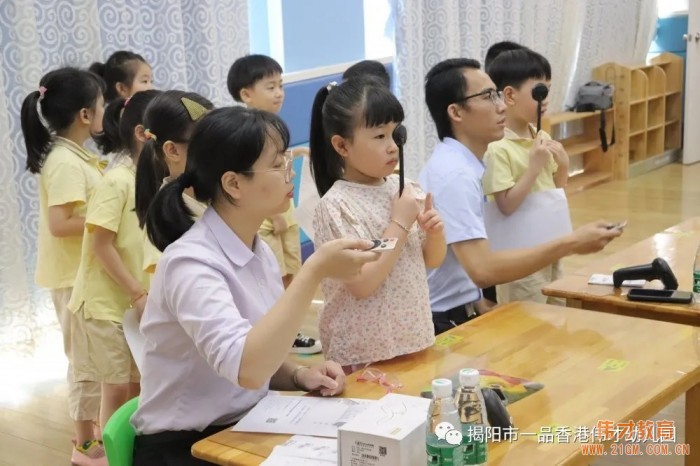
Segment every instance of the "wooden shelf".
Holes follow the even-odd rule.
[[[639,69],[631,69],[630,79],[631,87],[629,101],[635,101],[645,100],[648,94],[648,79],[646,75],[643,70]]]
[[[682,118],[683,109],[683,105],[682,96],[680,93],[672,93],[667,95],[665,99],[665,119],[668,120],[674,119],[678,119]]]
[[[645,130],[647,123],[647,106],[646,101],[637,103],[631,104],[628,111],[629,115],[629,131],[635,133]]]
[[[676,149],[680,149],[682,145],[681,136],[681,124],[680,120],[676,120],[678,121],[669,122],[665,125],[664,134],[664,149],[667,150]]]
[[[574,142],[570,144],[564,144],[567,154],[570,156],[581,154],[595,150],[600,147],[600,140],[587,140],[589,141]]]
[[[680,57],[667,54],[663,54],[652,59],[651,62],[653,65],[658,66],[664,71],[666,79],[666,88],[667,94],[670,93],[681,92],[683,84],[683,75],[684,75],[682,58],[679,60]]]
[[[657,98],[653,98],[649,100],[647,110],[647,119],[648,117],[647,125],[649,128],[658,126],[663,124],[665,120],[666,113],[665,112],[665,99],[662,95]]]
[[[631,165],[657,159],[659,155],[681,146],[683,122],[683,58],[678,55],[670,53],[662,53],[647,63],[625,64],[610,62],[594,67],[592,74],[593,79],[611,83],[615,90],[614,97],[616,134],[615,157],[611,163],[614,179],[624,179],[639,171],[631,169]],[[583,170],[606,173],[609,157],[597,157],[591,156],[587,158],[590,162]],[[669,160],[658,167],[672,160],[667,157],[662,160]]]
[[[646,142],[646,130],[640,133],[629,137],[628,148],[628,152],[627,156],[630,163],[639,161],[644,159],[646,156],[647,147]]]
[[[648,94],[652,97],[660,96],[664,95],[667,89],[666,80],[666,74],[663,69],[659,66],[652,66],[644,71],[648,78]]]
[[[596,117],[600,118],[599,112],[562,112],[545,117],[549,123],[550,126],[554,126],[560,124],[592,117]],[[610,109],[605,111],[610,113]]]
[[[612,179],[612,174],[604,172],[585,172],[569,178],[568,183],[565,189],[567,195],[569,195],[577,193],[594,186],[608,181]]]
[[[647,132],[647,142],[646,140],[647,152],[645,159],[659,154],[664,151],[664,125],[653,128],[649,128]]]

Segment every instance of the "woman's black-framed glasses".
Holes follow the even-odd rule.
[[[483,96],[488,96],[488,98],[492,104],[497,105],[504,102],[503,92],[495,89],[488,89],[475,94],[469,95],[454,102],[457,103],[464,102],[472,98]]]

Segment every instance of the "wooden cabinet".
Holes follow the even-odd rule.
[[[656,57],[646,64],[628,65],[616,63],[606,63],[593,69],[593,79],[608,82],[615,86],[614,104],[618,151],[620,156],[614,171],[614,179],[624,179],[631,175],[645,172],[675,160],[681,147],[683,67],[683,59],[675,54],[665,53]]]
[[[648,64],[628,65],[608,62],[593,69],[593,79],[613,84],[615,88],[614,107],[606,112],[608,142],[612,135],[612,123],[614,119],[616,132],[616,143],[603,153],[599,136],[600,112],[566,112],[544,116],[541,127],[564,145],[571,159],[570,178],[566,193],[570,194],[609,180],[625,179],[632,175],[640,174],[674,161],[679,157],[682,143],[683,103],[683,61],[681,57],[670,53],[664,53],[651,60]]]

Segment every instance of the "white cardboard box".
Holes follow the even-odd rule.
[[[426,398],[396,394],[388,394],[352,420],[338,429],[338,449],[339,465],[344,466],[423,466],[427,463],[425,442],[427,417],[430,401]]]

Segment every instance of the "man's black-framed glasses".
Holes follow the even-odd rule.
[[[495,106],[503,102],[503,92],[495,89],[488,89],[475,94],[469,95],[454,102],[454,103],[458,103],[465,102],[472,98],[483,96],[488,96],[488,98]]]

